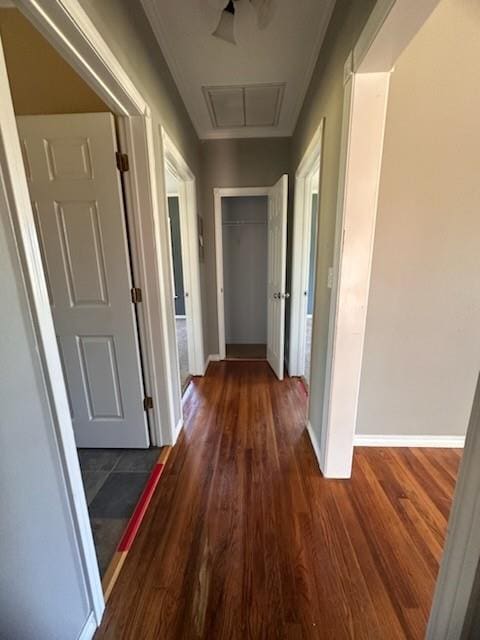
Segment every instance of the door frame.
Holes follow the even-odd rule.
[[[160,411],[167,401],[172,406],[173,402],[167,386],[162,383],[163,369],[160,365],[167,349],[162,330],[163,324],[161,297],[162,272],[160,244],[155,240],[156,219],[160,214],[156,202],[155,186],[151,179],[152,166],[148,153],[153,147],[153,126],[149,117],[137,116],[116,116],[120,149],[129,156],[129,171],[123,174],[123,179],[125,198],[125,209],[129,233],[129,246],[134,286],[142,289],[142,302],[136,306],[137,320],[142,358],[145,394],[152,397],[154,407],[148,411],[150,437],[152,446],[160,446],[173,442],[173,424],[169,413]]]
[[[224,360],[226,356],[225,329],[224,285],[223,244],[222,213],[221,201],[223,197],[242,197],[269,196],[271,192],[271,187],[236,187],[220,188],[214,188],[215,237],[216,275],[217,299],[217,311],[219,354],[217,359]]]
[[[309,415],[308,427],[322,472],[326,477],[349,478],[351,474],[368,301],[378,196],[390,77],[396,60],[435,8],[440,0],[426,0],[413,6],[410,0],[378,0],[344,66],[343,73],[344,97],[340,151],[331,297],[330,301],[324,395],[315,400],[321,407],[321,424],[311,424]]]
[[[170,172],[176,179],[179,184],[179,190],[178,194],[183,276],[185,291],[189,294],[185,300],[185,307],[187,323],[189,365],[191,369],[190,374],[196,376],[203,376],[205,365],[200,276],[199,249],[196,186],[196,178],[179,150],[164,128],[162,126],[160,132],[163,148],[164,170]],[[165,193],[165,205],[168,211],[168,194]],[[180,370],[178,365],[178,375],[180,381]]]
[[[153,398],[153,408],[148,411],[151,442],[154,446],[173,444],[178,433],[178,416],[181,412],[181,400],[175,392],[174,375],[174,347],[168,333],[168,313],[170,300],[167,294],[169,283],[168,243],[163,233],[162,224],[167,215],[164,204],[165,184],[163,178],[157,175],[157,164],[163,150],[155,134],[151,109],[80,4],[74,0],[15,0],[14,5],[24,14],[95,92],[102,98],[116,118],[118,125],[119,141],[123,151],[129,154],[129,171],[123,174],[126,194],[126,214],[132,240],[130,244],[134,285],[142,289],[142,303],[137,305],[139,334],[144,368],[145,393]]]
[[[135,284],[143,289],[142,311],[139,315],[139,329],[144,359],[145,391],[153,397],[155,410],[149,412],[152,443],[158,445],[174,443],[177,431],[174,421],[176,406],[168,357],[171,346],[168,339],[165,320],[169,274],[166,265],[167,242],[160,232],[160,221],[166,217],[164,202],[165,186],[163,180],[157,180],[156,165],[159,147],[156,143],[150,108],[82,7],[76,0],[16,0],[13,4],[24,14],[105,102],[119,121],[120,140],[129,154],[130,170],[125,176],[129,230],[134,236],[131,249]],[[29,293],[32,317],[37,331],[46,384],[49,388],[55,431],[64,473],[65,492],[68,496],[82,562],[89,603],[96,626],[100,624],[105,604],[74,438],[65,385],[60,361],[37,236],[31,231],[35,227],[8,80],[0,40],[0,89],[4,97],[0,105],[0,129],[3,142],[0,157],[0,174],[12,196],[12,215],[19,249],[23,256],[23,276]]]
[[[307,301],[304,292],[308,283],[311,234],[312,207],[310,195],[314,192],[313,178],[318,169],[319,177],[316,187],[318,191],[318,210],[320,206],[321,162],[323,143],[324,117],[318,126],[297,169],[295,176],[294,209],[292,260],[292,275],[290,297],[290,328],[288,369],[291,376],[300,376],[304,374],[305,354],[306,318]],[[319,242],[317,237],[315,252]],[[317,262],[317,255],[315,261],[315,273]]]

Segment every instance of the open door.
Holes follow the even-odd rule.
[[[131,296],[131,277],[126,226],[120,180],[115,157],[117,148],[113,115],[105,113],[18,117],[17,122],[42,255],[52,311],[67,388],[77,447],[143,448],[150,446],[144,405],[144,394],[135,314]]]
[[[267,359],[271,367],[279,379],[283,380],[284,368],[285,303],[285,299],[289,294],[285,292],[286,268],[287,211],[288,183],[288,177],[285,173],[272,188],[269,196],[268,219],[268,286],[267,293],[268,297],[267,316]]]

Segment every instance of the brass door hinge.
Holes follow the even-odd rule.
[[[153,398],[149,396],[146,396],[143,402],[145,411],[152,409],[153,409]]]
[[[131,297],[132,303],[137,304],[142,302],[142,290],[139,288],[135,288],[135,287],[131,289]]]
[[[118,170],[123,173],[129,171],[129,159],[127,154],[117,151],[116,154],[116,161]]]

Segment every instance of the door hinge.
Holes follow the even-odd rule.
[[[145,412],[146,411],[152,409],[153,409],[153,398],[149,396],[146,396],[143,402]]]
[[[127,154],[117,151],[116,154],[116,161],[118,170],[123,173],[129,171],[129,159]]]
[[[135,288],[135,287],[131,289],[131,297],[132,303],[137,304],[142,302],[142,290],[139,288]]]

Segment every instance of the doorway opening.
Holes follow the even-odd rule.
[[[109,108],[17,9],[0,9],[0,23],[7,70],[24,170],[33,213],[32,228],[38,242],[47,291],[70,413],[99,572],[104,576],[125,530],[160,455],[160,448],[152,447],[145,385],[149,378],[142,364],[147,358],[142,332],[135,310],[143,292],[133,274],[131,237],[136,233],[127,220],[128,200],[125,196],[122,173],[125,168],[117,133],[120,124]],[[38,91],[38,83],[50,83],[48,93]],[[29,47],[18,46],[18,41],[29,41]]]
[[[189,353],[186,308],[186,298],[189,293],[185,289],[183,265],[182,236],[180,220],[179,192],[179,184],[173,175],[167,170],[167,191],[170,241],[172,264],[172,284],[174,295],[176,341],[180,375],[180,381],[182,394],[191,380]]]
[[[225,334],[227,359],[266,359],[267,325],[267,285],[268,239],[267,231],[268,213],[268,196],[234,196],[222,198],[222,224]]]
[[[322,146],[323,120],[311,141],[296,173],[295,182],[295,193],[292,271],[292,292],[290,312],[290,336],[289,369],[290,375],[301,377],[307,389],[310,381],[315,287],[315,279],[317,256],[317,238],[319,203],[320,173]]]
[[[279,379],[284,379],[285,300],[290,294],[285,291],[286,273],[286,247],[288,176],[284,174],[277,183],[270,187],[240,188],[214,188],[218,329],[220,359],[266,359]]]
[[[303,363],[304,361],[303,374],[304,380],[308,386],[310,380],[311,364],[312,330],[313,319],[314,299],[316,256],[318,217],[318,203],[319,195],[318,191],[319,173],[318,170],[312,181],[312,188],[310,202],[310,230],[309,237],[310,241],[306,257],[308,257],[308,274],[307,285],[303,294],[306,299],[305,328],[305,336],[303,350],[304,354]]]
[[[162,129],[160,134],[164,157],[164,175],[168,223],[171,287],[173,301],[175,341],[178,366],[180,395],[186,390],[192,376],[203,375],[205,368],[200,282],[200,246],[199,228],[203,226],[197,214],[196,199],[196,183],[195,176],[166,132]]]

